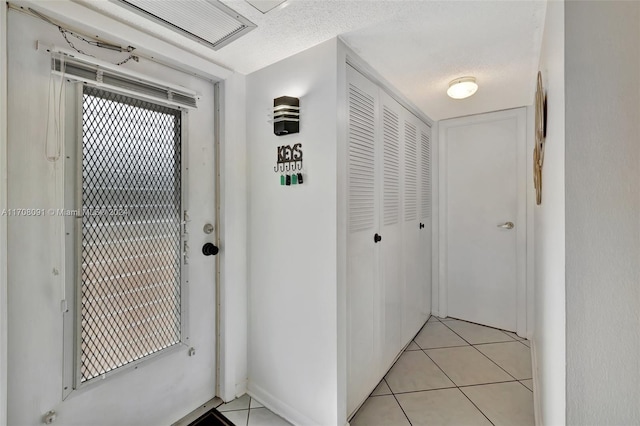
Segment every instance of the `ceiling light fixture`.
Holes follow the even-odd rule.
[[[448,96],[454,99],[463,99],[471,96],[477,91],[478,87],[475,77],[468,76],[454,79],[449,83],[449,87],[447,91]]]

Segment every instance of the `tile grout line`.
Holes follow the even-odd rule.
[[[403,413],[408,422],[410,426],[413,426],[410,419],[409,418],[401,404],[399,402],[394,393],[393,395],[392,395],[394,399]]]
[[[385,377],[383,379],[385,383],[389,388],[392,393],[392,395],[394,399],[400,408],[408,422],[410,426],[412,426],[411,420],[409,418],[404,409],[397,398],[395,394],[388,384]]]
[[[459,386],[459,388],[464,388],[482,386],[498,384],[502,384],[509,383],[520,382],[517,380],[505,380],[503,381],[494,382],[484,383],[480,383],[467,385]]]
[[[459,337],[464,341],[470,346],[472,346],[472,344],[463,337],[450,327],[447,325],[443,323],[447,328]]]
[[[400,355],[386,372],[383,377],[383,381],[384,379],[386,384],[386,377],[389,372],[393,369],[400,359],[407,351],[407,349],[404,349]],[[427,324],[428,320],[425,323],[412,339],[411,341],[415,341],[415,337],[422,331]],[[390,387],[389,388],[393,395],[393,392]],[[422,350],[419,345],[415,344]],[[371,393],[368,397],[368,398],[372,396]],[[432,316],[430,315],[429,319]],[[387,385],[388,387],[388,382]]]
[[[249,399],[249,405],[247,415],[246,426],[250,425],[249,424],[249,420],[251,411],[251,403],[253,398],[251,396]]]
[[[471,402],[474,407],[480,411],[483,416],[488,420],[491,425],[495,426],[495,425],[481,409],[461,390],[463,389],[458,388],[461,393]]]
[[[444,346],[440,347],[428,348],[423,348],[416,342],[415,341],[415,337],[417,337],[423,330],[428,324],[429,326],[428,320],[425,324],[414,338],[414,342],[421,350],[442,349],[460,347],[471,346],[473,345],[445,324],[444,322],[437,319],[437,317],[433,317],[435,318],[440,322],[438,323],[442,324],[459,337],[466,343],[466,345]]]
[[[423,350],[425,354],[440,370],[454,385],[458,391],[464,395],[481,414],[494,426],[496,426],[494,424],[480,408],[472,401],[469,398],[460,388],[433,359]]]
[[[470,399],[450,377],[444,371],[426,352],[427,351],[423,351],[425,354],[442,372],[456,387],[459,391],[459,392],[463,394],[465,398],[467,398],[471,403],[487,420],[490,423],[495,426],[494,424],[480,408]],[[469,346],[473,346],[471,345],[469,344]],[[456,334],[458,333],[453,332]]]
[[[496,330],[497,330],[504,333],[503,334],[510,339],[510,340],[498,342],[494,342],[478,343],[481,344],[486,344],[505,343],[509,343],[518,340],[511,338],[513,337],[509,336],[501,330],[479,324],[468,322],[468,323]],[[443,322],[444,325],[450,330],[470,345],[473,346],[474,344],[465,339],[465,338]],[[459,321],[466,322],[466,321],[459,320]]]
[[[479,343],[475,345],[468,342],[470,346],[472,346],[500,368],[512,377],[517,381],[521,380],[517,379],[498,364],[486,355],[480,351],[474,346],[493,344],[508,343],[517,342],[528,348],[530,354],[530,347],[523,343],[523,341],[528,339],[520,339],[519,337],[516,339],[510,336],[503,330],[467,321],[459,320],[465,322],[476,325],[491,328],[500,331],[512,340],[508,341],[502,342],[495,342]],[[466,341],[463,337],[450,327],[445,324],[451,331]],[[530,380],[528,379],[521,379],[523,380]]]
[[[412,423],[404,409],[400,403],[391,387],[389,385],[386,379],[386,376],[396,364],[399,360],[407,351],[406,348],[398,358],[391,368],[387,371],[382,379],[388,388],[392,395],[394,399],[400,408],[408,422],[410,426],[412,426]],[[419,347],[422,352],[422,348],[415,341],[415,339],[422,331],[427,325],[429,321],[433,315],[429,315],[428,319],[416,334],[415,334],[411,340],[413,342]],[[370,396],[367,398],[371,398],[371,394]]]
[[[521,379],[523,380],[518,380],[518,382],[528,390],[531,392],[533,392],[533,390],[528,388],[525,384],[521,382],[524,380],[533,380],[531,379]]]
[[[423,348],[418,345],[420,348],[420,350],[427,350],[442,349],[446,349],[464,347],[469,346],[469,344],[464,344],[466,345],[445,346],[434,347],[428,348]],[[414,350],[412,351],[416,351],[418,350]]]
[[[485,354],[479,350],[479,349],[472,345],[472,347],[489,360],[497,366],[502,370],[516,381],[518,381],[518,379],[516,378],[507,371],[496,362],[489,357]],[[504,343],[508,343],[510,342],[506,342]]]
[[[498,364],[482,352],[472,344],[470,343],[463,337],[457,333],[454,330],[447,326],[450,330],[464,340],[468,342],[471,347],[477,351],[494,364],[508,375],[514,379],[515,381],[519,380],[516,378],[508,372]],[[494,342],[494,344],[497,343],[512,343],[508,341],[509,342]],[[505,334],[507,337],[511,338],[511,337]],[[510,340],[514,342],[514,339]],[[492,344],[490,343],[484,343],[487,344]],[[487,326],[482,326],[485,327]]]
[[[459,387],[446,373],[426,352],[426,350],[423,350],[423,352],[429,359],[447,378],[455,387]]]
[[[426,389],[412,391],[408,391],[393,393],[393,395],[403,395],[407,394],[418,393],[436,391],[449,389],[453,389],[457,388],[457,387],[454,382],[453,386],[439,387],[438,388]]]

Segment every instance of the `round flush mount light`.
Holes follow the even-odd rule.
[[[454,99],[463,99],[471,96],[477,91],[478,87],[475,77],[463,77],[457,78],[453,80],[449,83],[449,87],[447,91],[448,96]]]

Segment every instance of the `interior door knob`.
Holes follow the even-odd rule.
[[[423,229],[425,227],[424,223],[420,223],[419,225],[419,229]]]
[[[217,255],[219,251],[218,247],[211,243],[207,243],[203,245],[202,251],[205,256]]]
[[[514,224],[513,222],[505,222],[504,224],[498,225],[499,228],[506,229],[513,229],[515,225]]]
[[[374,236],[374,243],[377,243],[381,241],[382,239],[382,237],[378,234],[376,233]]]

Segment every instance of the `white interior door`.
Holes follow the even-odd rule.
[[[383,300],[378,271],[379,244],[374,242],[374,234],[378,233],[379,185],[376,181],[379,177],[376,172],[379,154],[378,149],[378,88],[371,82],[351,67],[347,67],[348,96],[348,191],[347,256],[347,315],[348,357],[347,361],[348,387],[347,403],[348,413],[352,413],[377,383],[380,360],[381,342],[380,336],[383,329],[383,318],[380,304]]]
[[[419,228],[420,232],[418,252],[418,267],[419,271],[418,275],[422,290],[421,307],[420,318],[422,322],[426,320],[431,313],[432,285],[432,198],[431,171],[431,129],[425,125],[421,123],[420,128],[420,219]]]
[[[72,83],[67,83],[67,119],[77,124],[66,129],[68,139],[78,135],[56,160],[56,150],[46,151],[47,131],[59,117],[50,96],[51,56],[32,49],[37,40],[59,40],[58,29],[24,13],[9,11],[9,89],[8,168],[9,207],[15,209],[43,209],[42,214],[9,216],[9,324],[8,361],[9,425],[40,425],[46,412],[55,411],[59,425],[169,425],[215,395],[216,373],[216,322],[215,259],[201,254],[203,243],[215,241],[201,230],[206,223],[215,223],[214,86],[209,82],[141,58],[139,63],[129,62],[122,68],[133,67],[142,74],[192,89],[200,96],[197,109],[175,114],[182,117],[180,130],[164,110],[141,106],[127,98],[113,98],[101,103],[105,126],[91,132],[97,144],[109,147],[93,157],[104,163],[86,166],[87,173],[104,174],[108,168],[112,180],[101,185],[94,179],[92,190],[103,192],[95,199],[108,200],[116,194],[146,202],[126,204],[132,209],[121,212],[125,219],[100,223],[96,227],[115,227],[127,220],[132,223],[127,237],[89,241],[101,253],[86,258],[101,275],[99,279],[83,277],[83,281],[110,293],[107,297],[96,294],[74,303],[74,271],[79,269],[75,250],[81,250],[79,245],[64,246],[75,228],[64,223],[81,220],[56,212],[77,189],[78,179],[66,174],[78,161],[76,147],[84,147],[82,130],[100,125],[84,123],[81,111],[83,99]],[[73,381],[73,370],[82,370],[73,358],[75,331],[65,327],[67,315],[81,305],[86,306],[102,297],[100,320],[119,317],[119,321],[99,327],[101,350],[81,349],[96,370]],[[175,237],[170,249],[158,224],[172,222],[170,234],[174,237],[183,217],[176,212],[188,208],[188,264],[180,267],[186,285],[180,295],[180,312],[157,309],[157,315],[149,314],[176,294],[166,293],[144,305],[141,293],[154,294],[170,277],[165,273],[168,268],[178,274]],[[151,359],[145,354],[153,337],[148,328],[141,343],[141,328],[155,320],[173,325],[168,348],[155,346],[157,356]],[[129,122],[126,110],[135,104],[138,118],[149,125],[130,126],[131,133],[143,128],[163,128],[163,136],[151,140],[148,132],[127,139],[118,137]],[[171,219],[161,219],[151,213],[145,218],[130,219],[143,210],[163,209],[170,204]],[[168,190],[175,196],[172,203],[151,205],[154,197],[142,194]],[[146,267],[152,259],[171,251],[171,261],[157,267]],[[170,139],[182,133],[181,162],[173,160],[176,150]],[[180,189],[175,190],[177,171],[161,174],[172,163],[177,170],[184,163]],[[109,61],[118,55],[88,48],[88,52]],[[138,244],[135,251],[105,249]],[[181,208],[175,207],[181,191],[186,199]],[[127,277],[138,284],[118,287]],[[124,168],[135,160],[142,166],[134,169]],[[72,352],[70,368],[66,363],[69,348]],[[146,169],[146,159],[158,160]],[[122,368],[115,360],[127,362],[129,367]],[[119,315],[137,310],[137,315]],[[142,155],[137,146],[147,147]],[[47,161],[45,151],[54,157]],[[47,125],[48,104],[51,115]],[[179,329],[175,317],[181,317]]]
[[[421,218],[430,218],[430,184],[422,169],[424,145],[429,142],[423,136],[429,129],[387,93],[349,65],[347,69],[348,154],[347,283],[347,406],[349,415],[364,401],[390,367],[403,348],[425,322],[430,306],[430,223],[420,228]],[[429,185],[427,207],[421,202],[423,182]],[[421,239],[422,231],[428,241]],[[428,252],[421,252],[426,245]]]
[[[420,153],[421,146],[420,141],[419,123],[410,112],[405,112],[403,121],[404,139],[404,159],[403,164],[404,174],[403,197],[403,222],[404,242],[402,263],[403,263],[405,275],[404,280],[404,321],[402,341],[406,342],[414,336],[423,323],[423,306],[425,295],[424,283],[421,278],[420,264],[422,257],[420,250],[420,186],[421,182],[420,175],[421,162]]]
[[[402,131],[402,107],[385,92],[380,90],[382,125],[382,186],[381,221],[380,225],[382,240],[379,245],[382,269],[382,286],[384,290],[384,295],[381,308],[384,313],[384,338],[381,370],[385,370],[389,368],[403,344],[403,310],[404,278],[402,250],[402,183],[403,179],[401,167],[403,154]]]
[[[441,125],[442,146],[445,152],[445,222],[447,315],[453,317],[516,332],[518,325],[518,311],[524,309],[524,293],[518,269],[519,257],[524,256],[523,244],[518,238],[518,227],[525,227],[524,210],[525,194],[519,194],[519,181],[523,171],[519,166],[520,152],[525,143],[525,109],[520,109],[443,121]]]

